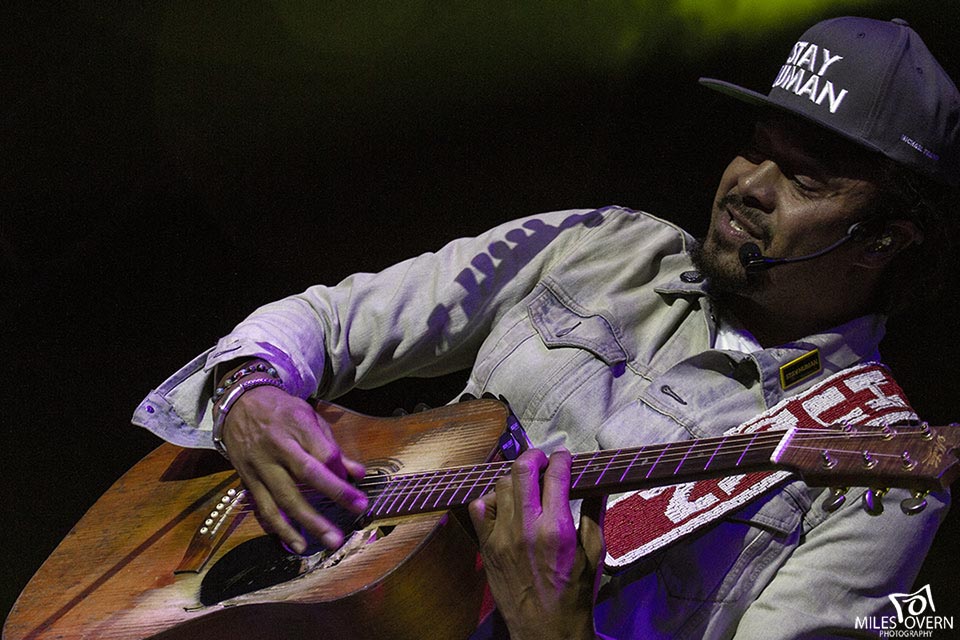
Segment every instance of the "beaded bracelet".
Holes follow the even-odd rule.
[[[246,391],[261,386],[273,386],[284,390],[284,383],[280,379],[276,369],[261,361],[249,366],[245,366],[239,369],[233,374],[215,391],[213,401],[213,422],[212,437],[214,446],[223,456],[228,458],[226,447],[222,439],[222,431],[229,410]]]
[[[265,373],[273,378],[280,378],[276,368],[261,360],[251,360],[236,370],[219,386],[215,390],[213,400],[215,402],[219,400],[224,394],[230,386],[247,376],[257,373]]]

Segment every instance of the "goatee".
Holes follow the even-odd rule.
[[[699,239],[693,246],[690,253],[694,266],[705,278],[709,290],[713,295],[732,294],[743,294],[758,289],[760,277],[748,275],[740,261],[738,255],[734,256],[726,252],[719,251],[715,243],[711,243],[708,239]]]
[[[760,274],[748,274],[740,261],[739,252],[733,252],[723,246],[717,238],[711,225],[706,238],[698,240],[691,249],[691,257],[695,266],[706,279],[710,290],[715,294],[729,293],[734,294],[742,294],[757,290],[764,277]],[[714,205],[714,211],[735,210],[740,217],[750,221],[760,234],[760,241],[765,242],[769,240],[769,231],[761,213],[746,205],[742,197],[731,194],[718,198]],[[718,224],[722,216],[714,215],[714,224]]]

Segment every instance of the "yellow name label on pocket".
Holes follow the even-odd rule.
[[[781,366],[779,372],[780,378],[780,382],[782,389],[786,389],[817,375],[822,371],[819,349],[815,349]]]

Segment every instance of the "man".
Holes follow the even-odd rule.
[[[374,274],[355,274],[335,287],[316,287],[258,310],[209,351],[190,363],[146,399],[133,420],[179,445],[216,447],[228,456],[255,498],[262,521],[295,551],[306,549],[298,524],[329,548],[342,543],[342,533],[313,510],[296,489],[297,482],[314,487],[348,509],[362,511],[368,499],[348,481],[363,475],[362,465],[344,456],[305,397],[335,398],[355,387],[373,387],[404,376],[434,376],[469,367],[468,393],[505,395],[537,447],[521,455],[507,478],[470,509],[494,598],[513,638],[616,637],[815,637],[852,634],[857,618],[880,615],[889,605],[887,594],[908,591],[946,508],[947,495],[931,495],[924,512],[909,518],[892,509],[873,516],[859,506],[859,489],[843,505],[795,479],[730,512],[680,542],[598,572],[602,551],[600,504],[584,501],[578,530],[569,502],[570,453],[715,436],[817,389],[851,368],[876,359],[886,313],[895,310],[934,276],[950,235],[945,206],[957,186],[960,95],[916,34],[904,22],[843,18],[816,24],[797,41],[767,97],[712,80],[703,83],[763,107],[753,137],[721,176],[707,236],[700,244],[668,222],[621,208],[556,212],[513,222]],[[910,412],[893,395],[877,397],[906,415]],[[609,529],[639,527],[628,518]]]

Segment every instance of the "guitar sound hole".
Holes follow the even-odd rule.
[[[281,547],[273,537],[262,536],[245,542],[232,549],[213,565],[202,581],[200,591],[200,601],[203,605],[208,606],[257,590],[285,582],[300,575],[304,568],[304,558],[288,552]]]
[[[301,528],[301,533],[309,544],[303,554],[297,554],[288,549],[273,536],[262,536],[245,542],[232,549],[213,565],[201,582],[200,602],[207,606],[261,589],[276,585],[301,575],[330,557],[333,550],[328,550],[314,537]],[[323,498],[310,501],[320,514],[339,528],[344,533],[345,541],[358,528],[359,520],[356,515],[338,507]]]

